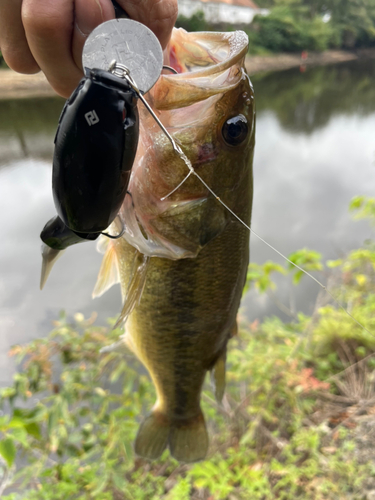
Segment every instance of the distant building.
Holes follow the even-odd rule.
[[[189,18],[197,12],[202,11],[207,21],[213,23],[219,23],[224,22],[232,24],[250,24],[256,14],[265,15],[269,13],[268,9],[262,9],[257,6],[254,1],[250,0],[178,0],[179,10],[179,14]]]

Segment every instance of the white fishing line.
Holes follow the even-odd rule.
[[[182,150],[180,146],[169,133],[142,95],[131,76],[127,67],[112,61],[110,71],[120,77],[126,79],[138,96],[141,101],[170,141],[174,150],[184,162],[189,170],[188,174],[174,189],[161,199],[162,202],[169,197],[179,189],[193,173],[198,179],[225,209],[230,213],[252,234],[289,263],[316,282],[349,317],[365,331],[375,338],[375,334],[371,332],[353,316],[333,294],[321,282],[308,272],[293,262],[284,255],[260,236],[223,202],[195,170],[191,162]]]
[[[308,272],[292,261],[269,243],[259,235],[236,214],[233,210],[229,208],[194,169],[191,163],[188,159],[185,154],[182,155],[178,152],[181,158],[190,170],[189,174],[184,178],[182,182],[167,195],[160,200],[164,200],[176,191],[187,179],[191,174],[195,175],[198,179],[225,209],[230,213],[252,234],[289,263],[302,272],[317,283],[333,300],[353,321],[365,331],[375,338],[375,334],[370,331],[352,315],[334,295],[321,282]]]

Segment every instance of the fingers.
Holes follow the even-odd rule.
[[[21,10],[22,0],[0,0],[0,47],[4,58],[9,67],[18,72],[29,74],[36,73],[40,69],[29,48],[21,18]]]
[[[100,23],[114,17],[114,11],[109,0],[23,0],[22,7],[22,19],[30,51],[56,92],[65,97],[70,95],[83,75],[81,61],[82,48],[88,34]]]
[[[75,0],[75,12],[74,29],[72,43],[72,52],[75,63],[82,70],[82,53],[84,44],[88,36],[97,26],[106,21],[114,19],[115,15],[113,6],[110,0]]]
[[[164,49],[169,41],[173,27],[177,18],[178,10],[177,0],[117,0],[119,4],[123,7],[128,14],[130,18],[138,21],[146,25],[155,33]]]
[[[71,53],[71,44],[73,25],[74,7],[73,0],[23,0],[22,7],[22,19],[28,44],[32,54],[52,86],[60,95],[67,97],[77,84],[82,74],[74,62]]]
[[[114,10],[110,0],[0,0],[0,45],[5,61],[13,70],[23,73],[33,73],[42,69],[53,88],[62,96],[68,97],[77,85],[82,76],[81,58],[83,46],[88,35],[101,23],[114,18]],[[147,25],[158,37],[163,48],[167,45],[177,14],[177,0],[117,0],[131,18]]]

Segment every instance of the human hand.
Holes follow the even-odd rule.
[[[42,70],[57,93],[66,98],[70,95],[83,75],[81,59],[84,44],[89,34],[100,24],[115,17],[114,9],[110,0],[0,0],[0,49],[8,66],[17,72],[31,74]],[[163,48],[167,45],[177,14],[177,0],[116,0],[125,9],[130,18],[145,24],[156,34]]]

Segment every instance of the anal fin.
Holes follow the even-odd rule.
[[[92,294],[92,298],[96,298],[102,295],[113,285],[120,281],[119,276],[117,260],[116,252],[115,247],[111,242],[108,242],[102,262],[100,269],[95,287]]]
[[[212,370],[211,375],[211,380],[214,388],[215,398],[218,403],[221,403],[224,395],[225,390],[226,378],[226,348],[223,353],[219,357],[216,362]]]
[[[130,280],[125,293],[123,291],[124,299],[124,305],[119,317],[114,327],[116,328],[124,325],[128,317],[140,300],[144,289],[150,257],[148,257],[136,250],[130,276]]]
[[[214,390],[215,398],[218,403],[221,403],[225,392],[226,378],[226,346],[220,355],[217,359],[212,369],[211,376],[211,380]],[[238,333],[238,325],[236,319],[229,331],[229,338],[235,337]]]

